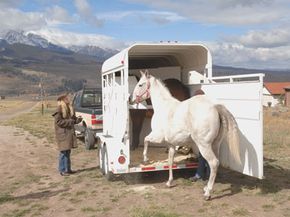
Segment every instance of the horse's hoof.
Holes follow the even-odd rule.
[[[169,189],[170,188],[174,186],[170,183],[168,182],[167,181],[166,185]]]
[[[211,200],[211,196],[210,195],[208,196],[204,196],[204,200],[206,201],[210,201]]]

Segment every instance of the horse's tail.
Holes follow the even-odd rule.
[[[234,160],[235,164],[241,165],[241,161],[239,145],[239,132],[237,123],[235,119],[228,109],[224,106],[219,104],[215,105],[220,117],[221,124],[218,136],[217,137],[213,143],[217,144],[219,154],[219,158],[220,162],[224,167],[229,167],[233,162]],[[228,142],[224,143],[221,143],[224,138],[226,138]]]

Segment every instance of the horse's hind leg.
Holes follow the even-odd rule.
[[[208,182],[206,187],[205,185],[204,192],[204,196],[205,200],[209,200],[211,198],[211,194],[210,194],[213,188],[219,164],[219,161],[214,153],[212,149],[208,149],[206,150],[202,148],[200,148],[200,151],[202,155],[207,161],[209,165],[210,169],[210,176]]]
[[[170,146],[169,149],[168,156],[169,172],[169,178],[166,184],[169,188],[170,187],[172,186],[173,176],[173,172],[172,168],[174,159],[175,150],[174,146]]]

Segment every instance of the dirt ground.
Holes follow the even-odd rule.
[[[211,201],[204,201],[202,195],[202,189],[206,182],[202,181],[192,183],[187,179],[195,172],[190,170],[176,171],[174,175],[175,188],[166,188],[165,183],[168,177],[168,172],[159,172],[120,177],[112,182],[107,181],[101,174],[98,168],[97,149],[87,151],[79,141],[79,147],[72,152],[72,168],[78,172],[68,177],[61,177],[57,171],[57,161],[58,153],[53,142],[48,142],[47,138],[39,138],[20,128],[13,126],[5,126],[0,121],[0,216],[7,217],[33,216],[74,217],[86,216],[137,217],[220,216],[253,216],[257,217],[290,216],[290,151],[289,147],[283,148],[283,155],[276,153],[265,154],[265,180],[259,180],[220,168]],[[29,106],[20,107],[12,114],[1,112],[2,120],[11,118],[23,111],[30,111]],[[30,108],[35,104],[31,103]]]

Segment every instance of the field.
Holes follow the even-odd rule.
[[[23,105],[28,103],[16,100],[5,104],[0,100],[0,172],[1,176],[0,189],[0,216],[7,217],[38,216],[49,216],[66,217],[82,216],[151,217],[230,216],[290,216],[290,111],[284,108],[278,109],[265,109],[264,114],[264,169],[265,179],[258,180],[221,168],[218,173],[212,201],[204,201],[202,195],[203,181],[192,183],[187,179],[195,173],[190,170],[174,172],[174,182],[176,186],[169,189],[164,186],[168,176],[167,172],[119,177],[114,182],[108,182],[101,174],[98,168],[97,157],[97,149],[87,151],[80,140],[78,148],[73,150],[72,157],[72,166],[77,173],[68,177],[61,177],[56,170],[58,153],[54,143],[53,120],[51,115],[55,108],[53,103],[41,114],[39,105],[29,110]],[[10,110],[18,111],[24,108],[28,112],[15,116],[8,116]]]

